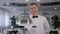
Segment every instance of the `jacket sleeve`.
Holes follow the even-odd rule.
[[[44,24],[45,34],[49,34],[50,30],[50,27],[47,19],[45,17],[44,19]]]

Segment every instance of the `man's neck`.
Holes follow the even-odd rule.
[[[33,16],[38,16],[38,14],[34,14]]]

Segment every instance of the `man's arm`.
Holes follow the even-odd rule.
[[[49,34],[50,30],[50,27],[47,19],[45,17],[44,19],[44,23],[45,33],[48,34]]]

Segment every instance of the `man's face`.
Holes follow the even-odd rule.
[[[31,5],[30,8],[31,13],[34,15],[36,15],[38,13],[38,9],[37,5]]]

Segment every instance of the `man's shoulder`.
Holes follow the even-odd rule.
[[[45,20],[46,18],[46,17],[39,15],[38,15],[40,19],[41,19]]]
[[[46,18],[44,16],[38,15],[40,18]]]

